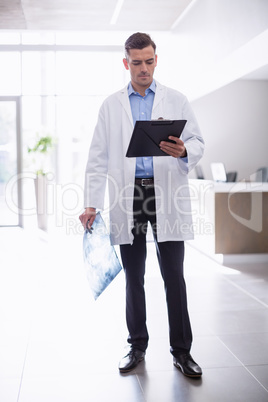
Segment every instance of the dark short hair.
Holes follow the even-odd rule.
[[[125,52],[126,58],[129,54],[129,50],[132,49],[142,49],[149,46],[153,46],[154,52],[156,51],[156,46],[154,42],[148,34],[138,32],[133,34],[126,40],[125,45]]]

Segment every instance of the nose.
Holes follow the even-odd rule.
[[[147,66],[145,62],[144,61],[141,65],[141,72],[146,73],[147,71]]]

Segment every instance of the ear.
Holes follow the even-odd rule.
[[[124,65],[126,70],[129,70],[128,62],[126,58],[123,59],[123,63]]]

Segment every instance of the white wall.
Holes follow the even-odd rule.
[[[168,35],[151,33],[157,44],[158,60],[158,66],[156,72],[156,77],[161,82],[186,94],[189,100],[193,101],[245,76],[268,65],[268,52],[264,50],[268,48],[268,0],[195,0],[191,4],[186,13],[182,16],[177,25],[170,30]]]
[[[246,80],[238,80],[212,93],[192,102],[192,106],[196,115],[206,143],[206,149],[205,154],[200,163],[203,169],[206,180],[212,178],[210,167],[210,162],[224,162],[227,171],[238,171],[238,181],[247,178],[261,166],[268,166],[268,81]],[[193,172],[190,177],[196,177]]]

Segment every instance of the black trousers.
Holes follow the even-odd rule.
[[[155,195],[153,186],[144,187],[135,185],[133,209],[135,225],[133,231],[134,239],[133,244],[120,245],[120,251],[126,279],[126,320],[129,333],[128,342],[134,347],[140,350],[145,351],[148,345],[148,341],[149,337],[146,324],[146,309],[144,283],[146,252],[146,235],[148,222],[152,223],[151,224],[155,242],[158,260],[165,288],[169,322],[170,350],[174,356],[190,351],[192,340],[192,334],[187,305],[186,287],[183,272],[184,250],[184,241],[175,241],[157,242],[156,230]]]

